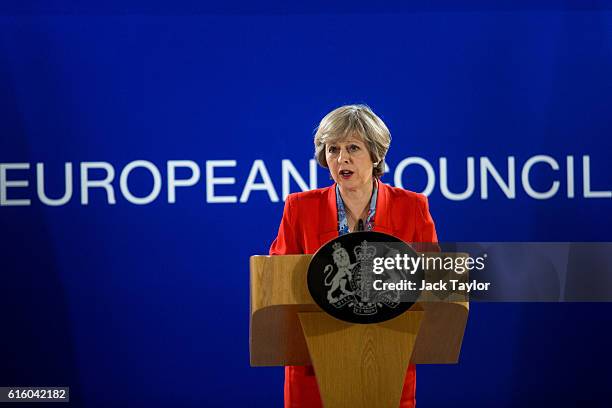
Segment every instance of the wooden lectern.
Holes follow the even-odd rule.
[[[323,403],[326,408],[345,407],[349,408],[398,407],[408,364],[448,364],[457,363],[468,314],[468,302],[417,302],[404,314],[383,323],[363,325],[347,323],[336,319],[323,312],[310,296],[307,286],[307,273],[311,255],[285,255],[281,256],[254,256],[250,258],[251,306],[250,329],[250,363],[255,366],[313,365]]]

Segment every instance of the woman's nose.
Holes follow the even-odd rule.
[[[341,149],[339,154],[338,157],[338,162],[343,163],[348,163],[349,161],[350,156],[348,152],[344,149]]]

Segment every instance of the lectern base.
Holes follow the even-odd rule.
[[[324,408],[373,408],[398,408],[405,376],[423,316],[423,311],[409,311],[384,323],[367,325],[353,324],[340,321],[322,312],[310,312],[298,313],[316,376]]]

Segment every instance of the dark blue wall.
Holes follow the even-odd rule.
[[[282,217],[282,199],[274,203],[265,191],[253,191],[246,202],[219,204],[207,200],[206,161],[236,160],[236,167],[216,168],[215,177],[235,177],[235,184],[215,186],[216,195],[240,197],[254,161],[263,160],[277,194],[282,197],[281,161],[288,158],[307,182],[314,127],[326,112],[344,103],[367,103],[387,122],[393,137],[385,181],[394,185],[397,166],[406,158],[419,156],[431,164],[437,177],[429,201],[441,241],[611,241],[612,201],[604,192],[612,190],[612,13],[608,3],[557,1],[515,2],[458,2],[370,5],[362,2],[328,5],[229,4],[113,2],[101,7],[66,1],[52,5],[36,2],[2,5],[0,22],[0,163],[28,163],[29,169],[6,169],[5,181],[28,180],[28,187],[6,187],[6,200],[30,199],[29,206],[0,205],[0,385],[69,385],[75,405],[91,407],[122,406],[232,406],[249,401],[249,406],[280,406],[282,399],[282,368],[250,368],[248,362],[248,256],[266,253]],[[473,304],[459,365],[418,367],[418,406],[486,407],[543,404],[561,406],[605,406],[612,397],[608,327],[612,324],[612,304]],[[161,194],[148,205],[134,205],[121,193],[119,177],[126,164],[136,160],[148,160],[160,170]],[[82,205],[80,163],[106,161],[117,172],[112,182],[117,204],[110,205],[104,189],[90,189],[88,205]],[[479,172],[481,158],[487,157],[506,179],[508,157],[515,158],[516,194],[509,199],[490,178],[488,199],[482,199]],[[196,185],[177,188],[176,203],[168,203],[167,161],[192,160],[202,171]],[[458,193],[466,187],[466,158],[476,158],[475,194],[456,202],[441,194],[438,160],[448,158],[450,189]],[[46,206],[37,196],[36,163],[44,163],[46,194],[56,199],[64,194],[64,165],[73,163],[73,197],[64,206]],[[532,187],[543,192],[559,181],[558,193],[540,201],[526,194],[520,172],[527,160],[539,154],[558,161],[559,171],[539,162],[530,174]],[[130,192],[145,197],[153,187],[151,174],[139,167],[128,178]],[[410,165],[400,176],[404,187],[423,192],[427,183],[423,168]],[[589,157],[590,189],[606,197],[590,197],[584,190],[583,156]],[[567,156],[574,158],[575,197],[568,197]],[[330,184],[324,169],[318,170],[318,187]],[[90,178],[104,178],[104,170],[90,170]],[[180,168],[177,178],[188,178],[191,172]]]

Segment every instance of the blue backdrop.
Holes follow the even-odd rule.
[[[385,182],[418,191],[430,190],[430,207],[441,241],[611,241],[612,15],[609,3],[560,1],[502,2],[492,7],[483,1],[372,5],[362,2],[289,6],[283,3],[231,4],[112,2],[100,7],[67,1],[4,4],[0,18],[0,199],[0,311],[0,386],[69,385],[73,404],[86,407],[127,406],[281,406],[283,369],[248,367],[248,256],[267,253],[282,214],[283,160],[289,160],[307,185],[328,186],[330,177],[320,168],[315,181],[309,172],[313,130],[326,112],[345,103],[367,103],[385,120],[393,136]],[[612,398],[608,328],[612,323],[612,304],[473,304],[459,365],[418,367],[418,406],[486,407],[543,404],[605,406]],[[442,192],[440,158],[447,159],[449,189],[458,194],[468,187],[468,158],[474,158],[474,191],[455,201]],[[189,180],[170,201],[168,161],[178,166],[174,179]],[[489,161],[506,183],[514,174],[514,191],[500,187],[490,172],[481,177]],[[39,183],[48,198],[59,199],[72,187],[64,205],[50,205],[41,198]],[[83,182],[108,178],[108,188],[89,186],[84,205]],[[549,157],[531,167],[526,188],[523,172],[530,158]],[[547,198],[535,199],[529,190],[548,192],[557,180],[559,188]],[[65,183],[65,163],[72,163],[71,182]],[[288,177],[291,192],[304,186]],[[151,198],[139,206],[131,196]]]

